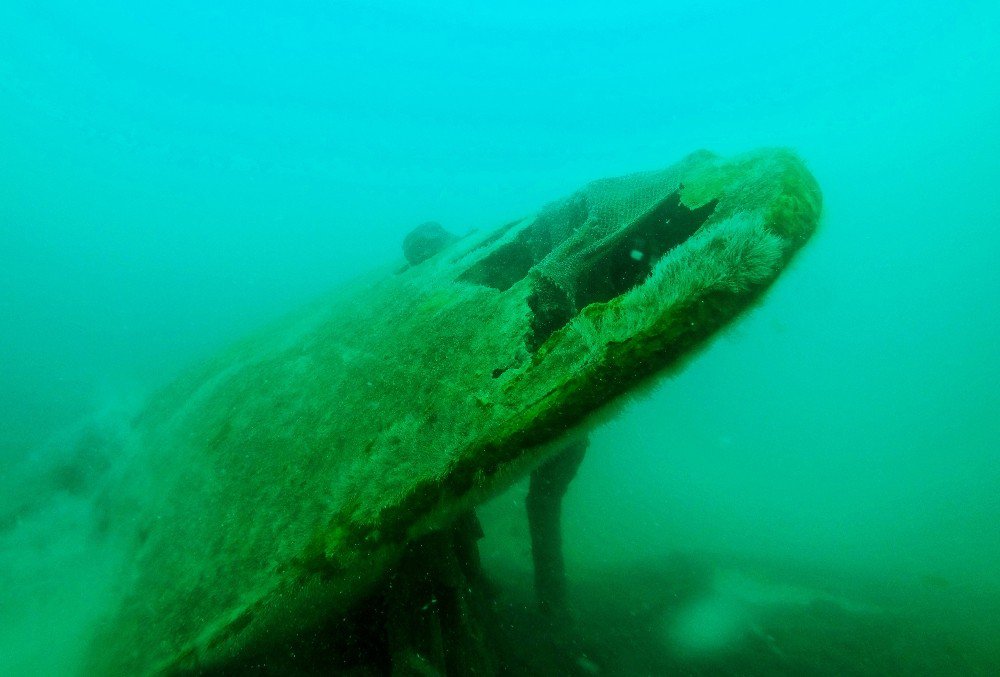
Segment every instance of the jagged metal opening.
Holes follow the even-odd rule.
[[[644,282],[657,262],[668,252],[685,241],[699,229],[714,211],[716,200],[693,210],[689,209],[680,203],[679,190],[667,197],[646,214],[626,228],[610,247],[603,249],[597,257],[593,258],[578,276],[574,301],[576,308],[581,309],[595,302],[606,302],[626,292]]]
[[[525,341],[529,351],[535,352],[551,334],[567,324],[579,310],[594,303],[606,302],[643,283],[659,260],[672,249],[685,241],[701,227],[713,213],[717,202],[713,201],[693,210],[681,204],[679,192],[675,192],[658,204],[645,215],[631,224],[608,246],[588,258],[576,277],[572,299],[563,288],[541,275],[527,301],[532,312],[531,330]]]
[[[484,259],[466,271],[459,279],[481,285],[495,288],[501,291],[505,291],[526,276],[530,270],[537,262],[531,248],[523,240],[517,240],[501,247]]]
[[[462,281],[482,285],[505,291],[527,276],[533,267],[547,257],[556,246],[572,235],[576,227],[583,225],[587,221],[589,210],[585,199],[580,198],[558,208],[543,213],[530,225],[522,230],[509,242],[500,246],[493,252],[472,266],[458,278]],[[508,229],[520,222],[515,222],[504,227]]]
[[[529,295],[527,301],[531,312],[530,331],[526,337],[526,347],[531,352],[535,352],[550,335],[570,321],[576,312],[576,308],[566,291],[546,277],[540,277],[535,283],[533,292]]]
[[[526,300],[531,312],[530,329],[525,339],[527,351],[534,352],[556,331],[567,324],[581,309],[594,303],[606,302],[643,283],[660,259],[695,233],[711,216],[717,203],[713,201],[693,210],[681,204],[679,189],[659,202],[645,214],[622,229],[599,249],[589,250],[583,241],[575,242],[573,247],[557,253],[564,261],[537,265],[588,221],[588,207],[585,200],[578,200],[558,210],[545,214],[515,237],[465,271],[460,280],[505,291],[532,273],[532,289]],[[499,368],[493,377],[504,373]]]
[[[490,235],[466,251],[461,252],[452,259],[452,263],[456,263],[464,257],[478,250],[486,248],[492,245],[504,236],[515,226],[521,223],[525,219],[518,219],[506,223]]]

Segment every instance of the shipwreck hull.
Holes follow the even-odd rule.
[[[120,602],[90,646],[89,671],[98,674],[181,672],[216,667],[358,604],[403,554],[406,545],[441,528],[536,467],[559,439],[613,406],[618,397],[671,370],[760,297],[814,231],[822,208],[819,187],[798,159],[788,151],[766,150],[726,160],[701,151],[664,170],[599,181],[529,217],[488,232],[468,234],[422,263],[374,273],[218,356],[159,394],[135,421],[135,444],[128,470],[105,498],[110,511],[128,511],[134,551]]]

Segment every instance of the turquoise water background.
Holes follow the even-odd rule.
[[[826,199],[821,231],[765,302],[689,366],[600,432],[569,499],[567,541],[613,554],[672,545],[829,565],[891,580],[934,575],[956,586],[1000,594],[1000,270],[1000,4],[995,2],[695,3],[510,3],[486,7],[457,2],[128,3],[4,2],[0,10],[0,487],[20,484],[53,434],[108,406],[138,401],[187,365],[343,280],[400,256],[401,237],[416,224],[433,218],[456,232],[497,226],[599,177],[661,167],[700,147],[727,154],[773,144],[795,148],[818,178]],[[79,598],[71,568],[92,583],[103,571],[86,542],[65,542],[73,506],[47,512],[3,542],[0,563],[8,591],[0,616],[64,633],[41,669],[70,666],[76,640],[97,602],[75,615],[63,600]],[[10,629],[0,640],[26,667],[42,653]]]

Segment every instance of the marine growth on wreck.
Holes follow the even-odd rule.
[[[406,674],[494,674],[503,666],[491,637],[499,614],[477,556],[476,506],[528,474],[538,602],[554,617],[571,617],[561,566],[559,521],[561,496],[584,456],[588,426],[613,411],[622,396],[682,367],[686,358],[761,297],[815,230],[821,209],[820,189],[800,160],[787,150],[761,150],[728,159],[699,150],[665,169],[594,181],[568,197],[494,230],[455,235],[428,223],[407,237],[407,261],[367,275],[190,371],[152,399],[135,420],[129,466],[101,500],[131,515],[129,584],[89,650],[88,669],[95,674],[220,673],[286,665],[304,637],[321,637],[326,667]]]

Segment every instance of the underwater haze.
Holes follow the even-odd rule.
[[[689,3],[233,2],[13,2],[0,3],[0,675],[76,674],[93,630],[114,600],[124,549],[92,528],[94,491],[128,445],[128,420],[151,394],[223,347],[367,270],[402,262],[401,243],[412,227],[433,219],[459,235],[508,223],[596,178],[664,167],[701,148],[727,156],[762,147],[791,147],[804,161],[824,192],[821,229],[765,298],[677,374],[632,400],[618,417],[598,428],[562,509],[567,573],[582,616],[618,618],[608,605],[684,582],[675,606],[641,629],[659,657],[628,664],[615,650],[636,638],[608,631],[603,646],[573,659],[575,674],[887,674],[995,674],[1000,671],[1000,138],[1000,2]],[[483,560],[516,599],[528,565],[521,485],[483,508]]]

